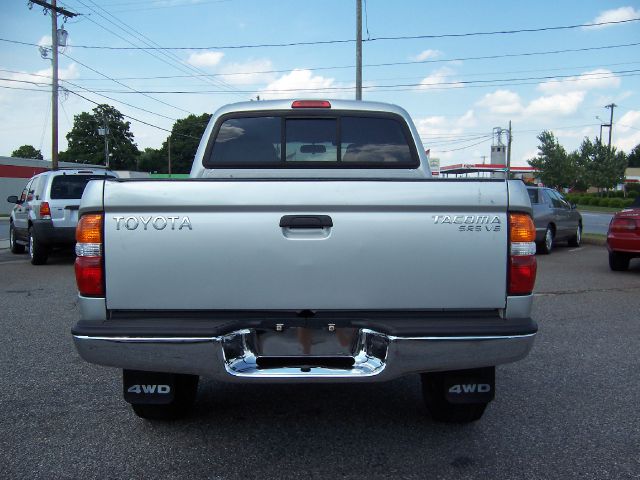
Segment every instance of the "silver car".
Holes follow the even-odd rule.
[[[90,180],[117,176],[112,172],[103,168],[92,167],[84,169],[70,169],[66,168],[41,173],[31,178],[19,196],[8,196],[7,201],[15,204],[10,216],[10,248],[13,253],[22,253],[27,249],[33,265],[44,265],[52,248],[75,245],[75,230],[78,220],[78,210],[85,187]]]
[[[545,254],[550,253],[557,241],[567,241],[570,246],[579,246],[581,242],[582,228],[582,216],[576,209],[575,205],[569,202],[556,190],[544,187],[527,187],[533,210],[533,216],[536,232],[537,252]]]

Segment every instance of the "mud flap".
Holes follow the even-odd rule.
[[[131,404],[144,405],[161,405],[170,404],[175,398],[176,379],[177,375],[168,373],[153,372],[130,370],[123,370],[123,392],[125,401]]]
[[[493,400],[495,396],[495,367],[488,367],[484,368],[447,372],[443,376],[443,381],[442,385],[446,400],[452,404],[478,404],[487,403]]]

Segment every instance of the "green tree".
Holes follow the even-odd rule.
[[[200,115],[190,115],[182,119],[177,120],[173,125],[170,136],[171,173],[190,173],[193,161],[202,136],[212,115],[205,113]],[[160,156],[166,167],[157,169],[158,172],[162,171],[167,172],[168,157],[169,151],[169,137],[162,145],[160,152]]]
[[[636,168],[640,167],[640,144],[637,144],[627,156],[628,163],[628,167],[634,167]]]
[[[576,157],[573,155],[568,155],[565,149],[561,146],[552,132],[546,130],[541,133],[537,137],[540,142],[538,149],[538,154],[535,158],[528,161],[531,166],[539,170],[541,179],[544,184],[559,189],[566,187],[573,187],[577,183],[578,175],[578,169],[576,163]]]
[[[138,170],[153,173],[167,173],[167,159],[162,157],[162,150],[147,147],[140,155],[138,163]]]
[[[31,145],[23,145],[17,149],[12,152],[11,157],[14,157],[30,159],[43,159],[43,156],[40,150],[37,149]]]
[[[597,140],[593,142],[588,138],[585,138],[577,151],[577,156],[580,168],[582,170],[584,181],[590,186],[598,188],[613,188],[617,185],[623,182],[627,161],[626,155],[622,151],[618,151],[613,146],[610,151],[608,147]]]
[[[130,129],[130,122],[124,121],[124,116],[115,108],[105,103],[94,108],[91,113],[83,112],[74,116],[74,124],[72,129],[66,136],[68,143],[67,151],[60,153],[60,160],[89,164],[105,165],[105,147],[104,136],[99,134],[98,129],[102,129],[106,123],[108,128],[109,156],[109,163],[111,168],[117,170],[132,170],[136,169],[139,152],[134,141],[134,136]]]

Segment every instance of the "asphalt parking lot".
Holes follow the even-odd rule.
[[[539,272],[533,315],[541,327],[534,350],[526,360],[497,369],[497,397],[480,421],[463,427],[433,423],[425,413],[416,376],[381,384],[351,385],[235,385],[203,380],[193,416],[174,423],[149,423],[136,417],[121,398],[120,371],[90,365],[80,360],[73,347],[69,331],[77,317],[72,255],[55,255],[45,267],[30,266],[25,255],[17,256],[0,249],[0,328],[2,332],[0,394],[0,478],[193,478],[230,479],[305,478],[548,478],[615,479],[640,477],[640,382],[640,260],[633,260],[630,272],[610,272],[605,247],[587,246],[578,249],[558,248],[549,256],[538,256]]]

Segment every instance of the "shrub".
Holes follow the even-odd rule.
[[[635,190],[629,190],[631,191],[627,191],[627,197],[632,199],[637,197],[639,194],[639,192]]]
[[[610,199],[606,198],[599,198],[598,201],[597,205],[601,207],[609,207],[609,203]]]
[[[620,198],[614,198],[609,200],[609,207],[616,208],[623,208],[624,206],[624,199]]]
[[[633,197],[628,199],[624,199],[623,202],[623,208],[631,206],[631,205],[634,201]]]

